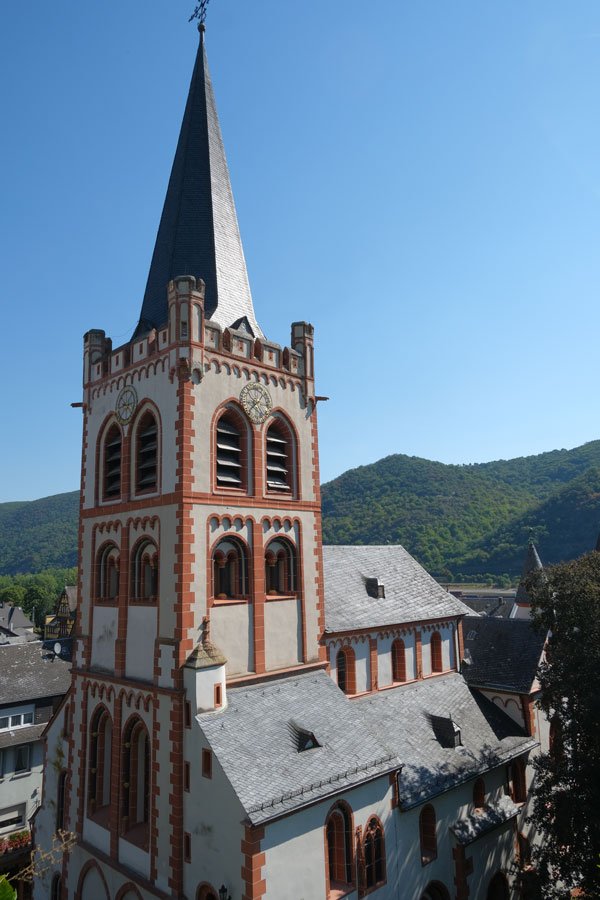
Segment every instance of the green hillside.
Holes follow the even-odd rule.
[[[549,564],[577,556],[594,546],[600,523],[600,440],[569,450],[558,450],[535,456],[470,465],[449,465],[397,454],[349,471],[323,486],[323,535],[326,543],[402,543],[430,571],[441,578],[507,574],[513,577],[519,574],[527,538],[534,533],[543,561]],[[26,573],[75,565],[76,559],[78,492],[70,492],[31,502],[0,504],[0,574]]]

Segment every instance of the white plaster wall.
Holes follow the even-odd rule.
[[[211,610],[211,641],[223,652],[227,659],[227,671],[228,677],[237,674],[242,674],[253,670],[254,666],[252,634],[253,610],[252,604],[243,603],[231,605],[213,606]]]
[[[265,603],[265,633],[266,669],[270,670],[293,666],[302,660],[302,633],[301,600],[295,599],[270,601]]]
[[[57,799],[58,780],[60,771],[67,766],[66,747],[62,734],[64,722],[64,712],[60,711],[48,727],[46,735],[46,746],[47,764],[43,772],[43,787],[41,786],[42,777],[40,772],[41,798],[42,802],[35,818],[34,834],[36,845],[44,850],[51,846],[56,827]],[[34,900],[46,900],[50,895],[50,888],[53,876],[56,871],[60,872],[60,866],[55,870],[43,871],[39,875],[33,882],[33,894]],[[5,806],[4,801],[0,798],[0,807]],[[0,780],[0,795],[2,784]]]
[[[42,788],[43,744],[40,740],[29,744],[30,752],[30,772],[19,774],[14,773],[15,746],[18,746],[18,729],[15,729],[14,733],[15,745],[3,749],[3,768],[4,774],[0,779],[0,810],[23,804],[25,808],[25,820],[23,828],[28,828],[28,821],[37,805],[41,800]],[[22,830],[17,828],[12,828],[1,836],[5,837],[13,831]]]
[[[522,707],[519,695],[517,695],[506,692],[487,690],[482,689],[481,693],[489,699],[520,726],[524,728],[525,724]]]
[[[415,638],[414,631],[409,631],[393,635],[378,636],[373,631],[372,636],[377,637],[378,667],[378,682],[380,688],[388,687],[393,683],[392,678],[392,659],[391,648],[394,640],[399,637],[403,640],[405,647],[405,655],[406,671],[407,681],[416,678]]]
[[[70,853],[67,884],[68,888],[66,896],[70,899],[75,896],[75,892],[78,884],[80,872],[88,861],[93,857],[77,844]],[[132,879],[125,874],[115,870],[103,862],[99,864],[96,860],[105,878],[108,888],[109,896],[106,900],[113,900],[121,888]],[[88,875],[85,881],[84,895],[85,900],[104,900],[106,895],[99,875],[96,872],[88,883]],[[156,893],[148,891],[138,885],[138,890],[143,900],[156,900]],[[34,900],[48,900],[49,894],[39,893],[34,894]],[[129,892],[126,896],[129,900]]]
[[[156,805],[160,830],[158,845],[159,851],[156,858],[157,874],[156,886],[166,892],[170,893],[168,882],[170,877],[169,862],[169,853],[164,850],[169,846],[171,828],[169,822],[171,811],[171,806],[169,798],[171,792],[170,783],[172,764],[170,757],[171,747],[169,736],[171,725],[171,718],[172,700],[168,695],[158,694],[156,698],[156,705],[153,712],[153,726],[152,733],[154,746],[155,762],[158,767],[158,791],[154,793],[153,801]],[[189,735],[190,731],[185,728],[185,736]]]
[[[83,823],[83,837],[85,841],[105,854],[110,855],[110,831],[85,815]]]
[[[133,871],[139,873],[148,880],[150,876],[150,853],[122,838],[119,838],[118,847],[118,853],[119,861]]]
[[[454,661],[453,638],[451,626],[447,624],[442,626],[438,629],[441,637],[443,671],[446,671],[454,667]],[[432,675],[431,650],[430,643],[431,637],[434,632],[421,629],[422,655],[422,662],[423,676]]]
[[[356,676],[356,689],[357,693],[365,692],[370,690],[370,646],[368,640],[354,640],[350,643],[355,654]]]
[[[126,677],[149,681],[153,681],[154,671],[155,641],[157,634],[157,626],[158,612],[157,607],[129,605],[127,617],[126,662]]]
[[[207,711],[214,709],[214,694],[216,684],[221,685],[222,699],[222,707],[226,707],[226,665],[222,665],[199,669],[184,668],[184,680],[186,695],[191,704],[193,713]]]
[[[115,656],[115,642],[117,634],[117,620],[118,612],[116,607],[109,607],[96,604],[94,609],[91,663],[92,667],[110,672],[114,672]]]

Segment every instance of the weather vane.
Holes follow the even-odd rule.
[[[194,19],[198,19],[200,25],[204,25],[206,18],[207,12],[207,8],[210,0],[201,0],[201,2],[197,4],[189,20],[191,23]]]

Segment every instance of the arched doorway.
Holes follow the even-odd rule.
[[[508,883],[506,877],[503,873],[499,872],[495,874],[490,883],[487,894],[487,900],[510,900],[510,895]]]
[[[420,900],[450,900],[450,896],[447,890],[443,884],[439,882],[432,882],[427,887],[425,891],[421,896]]]

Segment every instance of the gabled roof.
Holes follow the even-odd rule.
[[[336,632],[377,627],[440,618],[461,616],[472,612],[469,608],[439,585],[401,545],[365,546],[346,546],[324,545],[323,549],[325,596],[325,632]],[[384,596],[370,596],[378,593],[368,588],[377,578]]]
[[[503,763],[537,745],[512,719],[481,695],[471,691],[460,674],[453,673],[446,676],[429,679],[359,698],[354,702],[372,731],[385,736],[385,742],[403,762],[399,785],[401,806],[407,808],[417,805]],[[454,748],[436,732],[436,719],[448,717],[460,728],[461,746]]]
[[[530,539],[528,546],[523,565],[521,578],[516,595],[516,602],[530,604],[530,598],[524,584],[525,579],[530,575],[539,571],[543,571],[543,566],[534,543]]]
[[[204,45],[203,26],[200,26],[200,41],[181,129],[159,227],[142,306],[140,320],[134,336],[138,337],[167,323],[167,287],[170,280],[180,275],[193,275],[205,281],[205,315],[225,329],[245,316],[255,336],[261,335],[254,312],[229,175]]]
[[[370,729],[359,714],[354,703],[345,696],[325,672],[318,671],[247,687],[230,688],[227,693],[228,704],[225,710],[197,715],[197,720],[249,819],[254,825],[272,819],[400,768],[400,760],[377,735],[384,732]],[[300,731],[313,737],[319,746],[304,749],[299,737]]]
[[[11,632],[16,635],[21,635],[25,632],[34,628],[34,624],[24,613],[20,607],[16,607],[10,604],[3,604],[0,608],[0,626],[8,632]]]
[[[488,617],[468,616],[463,620],[464,646],[469,655],[470,664],[463,664],[463,674],[468,683],[473,686],[493,688],[518,693],[528,693],[532,690],[545,642],[545,635],[534,629],[529,619],[501,619]]]
[[[70,663],[44,652],[41,641],[20,644],[8,644],[0,646],[0,705],[15,704],[42,698],[60,696],[66,692],[71,682],[70,671]]]

